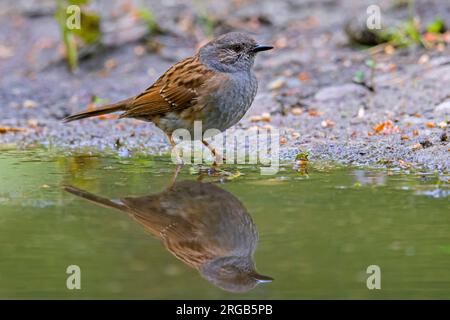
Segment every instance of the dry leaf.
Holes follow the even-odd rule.
[[[313,117],[319,116],[324,114],[324,112],[316,110],[317,109],[313,109],[309,111],[308,114]]]
[[[306,72],[302,72],[298,75],[298,79],[303,82],[306,82],[310,80],[310,75]]]
[[[136,46],[135,46],[133,50],[135,55],[138,56],[143,56],[145,54],[146,50],[146,48],[144,46],[140,45]]]
[[[373,127],[373,134],[380,134],[387,135],[397,133],[400,131],[398,126],[394,125],[392,121],[390,120],[387,121],[379,123]]]
[[[26,131],[25,129],[21,128],[4,127],[0,127],[0,134],[13,133],[21,132]]]

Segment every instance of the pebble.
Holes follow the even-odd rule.
[[[436,106],[436,108],[434,110],[435,113],[442,115],[450,115],[450,101],[446,101]]]
[[[333,86],[324,88],[320,90],[316,93],[315,98],[318,101],[336,100],[340,100],[348,96],[355,96],[362,97],[367,94],[367,90],[360,85],[352,84],[343,84],[345,85]]]

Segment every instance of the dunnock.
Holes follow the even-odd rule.
[[[189,130],[193,138],[194,121],[201,121],[203,134],[207,129],[216,129],[223,131],[237,123],[244,115],[253,101],[257,90],[257,81],[252,69],[257,52],[273,49],[271,46],[259,45],[247,34],[235,32],[225,34],[206,44],[195,55],[175,64],[164,73],[158,80],[139,95],[95,110],[75,114],[64,118],[65,122],[121,111],[120,118],[134,118],[152,122],[168,135],[171,145],[175,148],[175,143],[172,137],[174,131],[181,128]],[[206,140],[201,140],[211,151],[217,160],[221,160],[215,150]],[[177,149],[177,161],[181,162]]]
[[[258,237],[255,225],[243,204],[232,194],[211,183],[204,183],[196,181],[185,181],[175,184],[158,194],[139,197],[128,197],[113,201],[90,193],[72,186],[66,186],[64,190],[103,206],[117,209],[127,213],[144,227],[148,232],[161,241],[169,252],[189,266],[198,270],[203,277],[215,285],[225,290],[233,292],[244,292],[252,289],[259,283],[272,281],[272,278],[258,274],[255,269],[253,254],[256,248]]]

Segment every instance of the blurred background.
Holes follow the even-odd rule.
[[[367,163],[401,160],[439,170],[448,169],[448,148],[440,142],[447,142],[447,122],[449,114],[449,41],[450,4],[444,0],[381,0],[377,1],[313,0],[267,1],[239,0],[228,1],[58,0],[6,1],[0,3],[0,97],[2,112],[0,123],[0,144],[13,146],[50,145],[73,149],[89,147],[119,151],[127,155],[134,152],[151,153],[168,151],[165,137],[151,125],[132,120],[116,122],[101,121],[115,116],[105,116],[75,125],[62,125],[59,120],[69,114],[135,95],[148,86],[172,64],[195,53],[197,49],[215,36],[231,31],[246,31],[259,41],[275,45],[276,50],[258,57],[255,68],[260,83],[259,92],[252,108],[239,125],[243,128],[273,126],[283,130],[281,142],[285,150],[302,148],[309,151],[313,157]],[[69,30],[65,22],[71,17],[66,8],[76,4],[81,10],[80,29]],[[373,18],[373,4],[379,12],[380,29],[368,30],[366,21]],[[297,151],[291,151],[287,156],[294,157]]]

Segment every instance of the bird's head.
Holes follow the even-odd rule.
[[[239,257],[224,257],[218,258],[202,266],[199,271],[203,277],[221,289],[231,292],[246,292],[252,289],[260,283],[272,282],[273,278],[259,274],[255,269],[255,266],[251,256],[241,256]]]
[[[223,35],[211,41],[201,48],[199,52],[200,57],[203,63],[212,68],[218,71],[225,72],[230,72],[249,71],[253,65],[255,56],[259,52],[269,50],[273,48],[272,46],[260,45],[251,37],[244,33],[236,32],[232,32]]]

